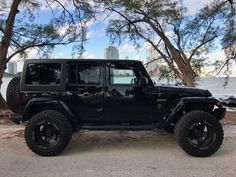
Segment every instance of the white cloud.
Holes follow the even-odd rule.
[[[140,49],[136,46],[132,45],[128,43],[126,43],[122,45],[119,47],[119,52],[125,53],[129,53],[136,52],[136,54],[139,50]]]
[[[54,53],[51,58],[56,59],[70,58],[70,56],[66,56],[64,53],[60,52],[56,53]]]
[[[48,5],[46,1],[42,1],[41,3],[40,1],[41,5],[40,3],[41,7],[40,6],[41,10],[50,10],[50,6],[53,10],[56,9],[60,9],[62,8],[61,5],[56,2],[48,1]],[[73,6],[72,1],[64,0],[60,0],[60,3],[69,10]]]
[[[97,58],[96,55],[86,52],[84,52],[81,58],[86,59],[96,59]]]
[[[27,53],[27,57],[28,59],[32,59],[39,58],[38,51],[39,49],[37,47],[31,48],[30,48],[24,51]],[[15,55],[11,60],[12,61],[22,61],[22,59],[19,54]],[[13,52],[14,51],[9,50],[9,54],[10,56]]]
[[[210,3],[214,1],[212,0],[206,0],[202,1],[196,0],[184,0],[183,3],[187,8],[188,10],[188,14],[192,14],[196,13],[199,9],[203,8],[205,5]]]
[[[75,24],[73,25],[66,25],[62,27],[60,27],[57,31],[57,32],[60,36],[64,36],[66,33],[69,37],[71,33],[73,35],[74,31],[75,32],[78,34],[81,32],[81,28],[80,24]]]
[[[213,52],[208,55],[208,56],[211,61],[220,60],[225,60],[226,58],[225,54],[223,50],[217,50]]]
[[[91,30],[91,29],[87,32],[86,37],[86,39],[92,39],[105,36],[105,28],[101,28],[99,29],[95,29]]]
[[[138,54],[133,58],[136,60],[140,60],[141,62],[141,56],[142,55]]]
[[[68,29],[68,25],[61,27],[57,30],[57,33],[61,36],[65,35]]]

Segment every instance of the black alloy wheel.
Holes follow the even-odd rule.
[[[49,148],[54,146],[57,145],[60,139],[60,134],[59,129],[56,124],[52,123],[48,121],[43,121],[45,122],[39,122],[32,133],[33,133],[33,137],[36,143],[42,148]]]
[[[193,156],[202,157],[209,156],[216,152],[220,147],[223,141],[224,133],[223,135],[223,130],[222,126],[217,118],[216,118],[211,114],[207,112],[201,111],[191,111],[183,115],[177,123],[175,129],[175,138],[177,142],[182,149],[189,154]]]
[[[189,143],[190,143],[194,146],[200,149],[203,149],[208,147],[212,141],[214,141],[216,133],[215,135],[214,133],[211,125],[206,123],[207,122],[197,122],[199,123],[194,123],[189,129],[189,133],[188,137]]]

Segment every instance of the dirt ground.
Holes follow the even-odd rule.
[[[219,151],[210,157],[202,158],[191,157],[182,151],[176,144],[173,135],[167,133],[162,130],[146,131],[140,131],[136,132],[130,131],[123,132],[117,131],[113,132],[95,131],[80,131],[74,135],[71,142],[64,152],[60,155],[55,157],[40,157],[31,152],[26,145],[23,136],[23,132],[24,126],[13,124],[3,116],[0,119],[0,177],[32,177],[49,177],[53,176],[58,177],[71,177],[69,176],[93,177],[159,177],[232,177],[236,176],[236,112],[228,112],[223,122],[225,135],[223,144]]]

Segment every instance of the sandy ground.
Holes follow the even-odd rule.
[[[65,151],[61,155],[54,157],[40,157],[31,152],[26,145],[23,136],[24,125],[15,125],[3,118],[0,119],[0,177],[32,177],[50,177],[48,176],[63,177],[77,176],[86,177],[111,177],[109,176],[118,177],[180,177],[232,177],[236,176],[236,113],[229,112],[223,122],[224,125],[225,137],[223,144],[219,151],[211,157],[203,158],[198,158],[192,157],[183,152],[176,144],[173,135],[167,133],[162,130],[131,132],[133,131],[124,132],[84,131],[74,134],[72,141]]]

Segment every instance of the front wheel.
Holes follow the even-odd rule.
[[[219,120],[215,118],[212,114],[202,111],[191,111],[182,116],[178,122],[175,128],[175,137],[177,142],[182,149],[189,154],[193,156],[200,157],[210,156],[211,155],[217,151],[220,147],[223,141],[223,135],[224,137],[222,126],[219,121]]]
[[[33,152],[39,155],[44,156],[53,156],[57,155],[63,151],[70,141],[70,140],[72,136],[72,127],[68,119],[62,114],[56,111],[50,110],[46,110],[48,111],[43,111],[38,113],[31,118],[26,126],[25,131],[25,139],[28,146]]]

